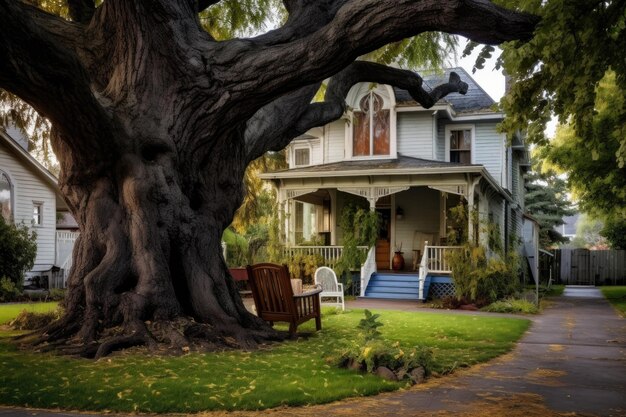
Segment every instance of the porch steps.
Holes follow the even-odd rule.
[[[417,274],[404,274],[382,273],[375,273],[371,277],[367,288],[365,292],[365,298],[391,299],[412,300],[417,300],[419,295],[419,278]]]
[[[371,277],[363,298],[410,300],[419,300],[419,276],[414,274],[374,273]],[[448,284],[452,282],[450,275],[428,275],[425,280],[424,285],[424,297],[428,298],[430,288],[432,284]]]

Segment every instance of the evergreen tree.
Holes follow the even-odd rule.
[[[540,229],[539,238],[540,247],[547,249],[552,247],[559,243],[564,243],[569,240],[562,236],[554,227],[564,224],[563,218],[575,213],[572,203],[568,200],[566,182],[553,173],[545,174],[538,173],[537,171],[531,171],[525,178],[525,205],[526,211],[530,214],[538,221]]]

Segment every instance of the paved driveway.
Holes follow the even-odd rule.
[[[257,416],[266,415],[274,417],[293,416],[437,416],[525,417],[548,416],[626,416],[626,320],[618,316],[596,288],[568,287],[563,295],[534,320],[534,324],[512,353],[485,364],[448,377],[430,380],[427,384],[415,387],[409,390],[365,398],[351,399],[327,405],[299,408],[237,413],[207,413],[206,416]],[[48,416],[47,412],[35,410],[0,409],[0,417]],[[54,414],[74,417],[94,414]]]

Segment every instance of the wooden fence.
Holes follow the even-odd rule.
[[[626,251],[622,250],[598,250],[576,249],[560,249],[555,251],[555,260],[554,264],[553,277],[556,282],[572,285],[613,285],[626,283]]]

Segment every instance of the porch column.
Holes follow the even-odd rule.
[[[472,242],[475,240],[474,233],[475,224],[474,223],[474,217],[473,213],[475,201],[475,190],[481,178],[479,177],[468,181],[467,194],[466,198],[468,202],[468,241]]]

